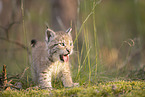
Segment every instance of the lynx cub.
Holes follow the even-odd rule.
[[[55,32],[53,30],[49,29],[46,30],[45,35],[46,33],[45,42],[37,42],[34,40],[31,41],[32,47],[32,64],[31,68],[32,70],[32,74],[34,82],[38,83],[41,88],[52,88],[51,82],[52,76],[57,76],[61,77],[64,87],[71,87],[75,85],[78,85],[78,83],[73,83],[72,80],[70,72],[69,61],[69,55],[71,55],[73,51],[73,43],[71,35],[71,30],[73,29],[69,28],[66,32],[61,31]]]

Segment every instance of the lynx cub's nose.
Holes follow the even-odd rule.
[[[68,53],[69,54],[70,54],[70,50],[66,48],[66,49]]]

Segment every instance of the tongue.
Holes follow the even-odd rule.
[[[69,56],[67,55],[65,56],[63,56],[63,58],[64,62],[68,62],[69,60]]]

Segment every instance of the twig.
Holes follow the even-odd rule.
[[[20,79],[23,77],[27,69],[29,69],[29,67],[26,67],[21,75]]]
[[[28,68],[29,70],[29,67],[26,67],[23,72],[14,76],[8,77],[8,79],[13,79],[14,78],[19,80],[17,81],[21,80],[25,73]],[[21,76],[20,77],[20,75],[21,75]]]
[[[3,68],[2,76],[0,82],[1,82],[0,87],[1,88],[5,90],[10,90],[10,86],[11,88],[20,89],[21,89],[22,85],[20,85],[20,87],[16,85],[11,84],[12,80],[12,78],[16,78],[15,79],[17,78],[19,80],[15,83],[19,83],[19,82],[23,77],[26,71],[29,67],[25,68],[23,72],[20,74],[18,74],[15,76],[7,78],[6,69],[6,65],[4,65]],[[9,82],[8,79],[11,79]],[[20,77],[19,78],[19,76],[20,76]]]
[[[11,89],[9,87],[15,88],[16,89],[20,89],[20,88],[16,86],[11,84],[12,85],[7,85],[6,84],[5,89],[8,90]],[[3,86],[0,86],[0,88],[3,88]],[[8,89],[8,88],[9,88],[10,89]]]

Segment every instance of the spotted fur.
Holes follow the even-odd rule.
[[[75,83],[73,83],[71,76],[69,62],[69,55],[71,55],[73,51],[73,43],[72,38],[70,33],[72,29],[71,28],[66,31],[67,32],[62,31],[54,32],[53,30],[49,29],[46,30],[45,36],[45,42],[40,42],[38,41],[32,48],[32,66],[31,66],[32,71],[33,81],[37,83],[42,88],[52,88],[51,82],[52,78],[52,76],[60,76],[61,74],[61,77],[64,87],[71,87],[75,85]]]

